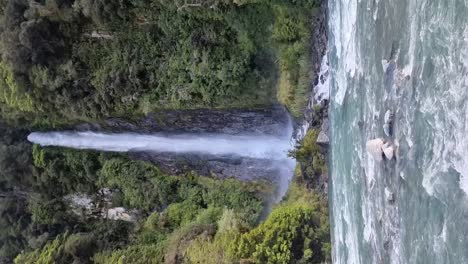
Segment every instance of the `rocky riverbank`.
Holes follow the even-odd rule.
[[[308,103],[301,121],[298,123],[295,136],[296,140],[301,147],[309,150],[305,156],[298,160],[298,164],[300,168],[299,179],[310,189],[316,190],[326,196],[328,193],[328,176],[327,163],[330,134],[328,116],[329,94],[328,75],[329,77],[327,54],[327,21],[328,17],[327,6],[327,1],[323,1],[320,10],[311,22],[312,32],[312,42],[310,46],[310,55],[312,63],[312,69]],[[318,149],[318,152],[310,151],[310,149]]]

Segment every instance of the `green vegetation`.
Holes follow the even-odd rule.
[[[315,0],[302,1],[282,0],[271,1],[261,0],[232,1],[228,0],[194,1],[167,1],[163,0],[141,1],[78,0],[74,1],[54,0],[39,2],[30,2],[23,0],[7,0],[0,4],[2,28],[0,32],[0,101],[2,117],[10,121],[20,118],[32,121],[36,126],[47,127],[61,125],[78,121],[98,120],[111,116],[123,116],[129,118],[160,109],[210,107],[253,107],[270,104],[275,100],[275,84],[278,83],[278,100],[288,107],[294,115],[299,115],[303,109],[306,98],[305,94],[310,80],[308,55],[310,32],[309,23],[318,5]]]
[[[272,37],[278,44],[278,54],[280,74],[278,84],[278,91],[277,95],[279,102],[286,106],[293,116],[299,117],[304,111],[308,96],[307,97],[311,79],[309,55],[310,46],[310,21],[311,13],[314,9],[315,5],[312,0],[303,4],[311,9],[299,5],[288,8],[280,6],[275,6],[274,11],[276,18]]]
[[[326,204],[320,196],[308,190],[298,182],[293,183],[285,200],[275,209],[262,224],[258,222],[263,206],[263,199],[272,189],[261,183],[244,183],[231,179],[221,181],[192,175],[168,176],[153,165],[145,162],[130,160],[119,154],[113,154],[55,148],[43,148],[27,145],[24,150],[30,153],[11,157],[10,161],[19,162],[25,159],[28,165],[24,166],[33,177],[30,181],[14,178],[4,178],[3,186],[21,186],[26,195],[11,187],[7,193],[12,198],[6,199],[0,198],[0,220],[7,228],[2,231],[1,257],[4,261],[15,258],[15,263],[202,263],[318,263],[330,259],[329,228]],[[102,197],[94,195],[103,187],[112,189],[118,196],[113,198],[112,205],[140,210],[140,219],[134,223],[96,218],[91,215],[80,216],[73,214],[64,198],[67,194],[86,193],[98,204],[103,202]],[[14,139],[18,133],[4,131],[6,135],[0,149],[16,146]]]
[[[35,146],[25,150],[30,151],[29,162],[30,172],[34,177],[31,184],[23,185],[31,196],[22,198],[23,203],[12,204],[12,200],[0,199],[4,215],[10,213],[23,214],[12,228],[13,233],[5,233],[6,238],[2,247],[3,257],[12,258],[22,249],[33,250],[18,257],[16,263],[47,263],[52,257],[56,263],[69,263],[65,260],[89,260],[93,254],[84,256],[72,248],[92,247],[85,243],[97,241],[92,250],[101,251],[96,257],[100,261],[110,263],[119,258],[119,254],[140,256],[148,254],[149,258],[157,252],[162,259],[166,251],[165,244],[172,245],[174,254],[178,255],[181,241],[194,231],[194,236],[207,229],[215,229],[214,225],[220,218],[224,210],[234,210],[247,228],[255,226],[262,209],[263,198],[270,189],[261,183],[249,184],[230,179],[224,181],[190,175],[170,176],[163,173],[153,165],[140,161],[133,161],[120,155],[76,150],[52,148],[42,148]],[[118,236],[112,235],[116,227],[104,223],[98,219],[73,215],[63,197],[69,194],[80,193],[88,193],[96,204],[102,203],[102,197],[94,196],[100,188],[110,188],[120,195],[111,205],[140,210],[141,217],[148,220],[133,224],[133,229],[124,228]],[[3,221],[15,221],[15,214],[1,219]],[[30,243],[46,233],[39,243]],[[44,245],[51,237],[56,239]],[[33,232],[21,232],[30,228]],[[13,188],[11,192],[12,197],[16,194]],[[60,238],[55,236],[64,233]],[[8,242],[10,237],[15,240]],[[132,237],[132,243],[127,241]]]
[[[316,143],[319,132],[319,129],[310,129],[299,146],[295,150],[290,153],[299,163],[296,174],[300,174],[300,179],[304,184],[309,185],[314,185],[315,180],[320,177],[328,177],[328,169],[325,162],[325,158],[324,154],[320,151],[320,147]]]

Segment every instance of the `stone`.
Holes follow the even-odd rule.
[[[394,116],[392,111],[391,110],[387,110],[384,116],[384,120],[385,124],[383,126],[384,134],[385,132],[386,136],[392,136],[393,132],[393,122]]]
[[[135,213],[127,210],[125,208],[121,207],[114,207],[116,208],[111,208],[106,211],[108,212],[103,213],[103,217],[107,219],[114,220],[120,220],[130,222],[136,222],[137,218]]]
[[[385,188],[385,195],[386,199],[388,202],[393,203],[395,200],[395,196],[393,192],[392,192],[387,188]]]
[[[328,136],[322,131],[320,131],[319,135],[318,135],[316,143],[320,145],[329,145],[329,143],[330,141]]]
[[[375,138],[377,139],[370,140],[366,143],[366,147],[367,151],[371,154],[376,161],[382,161],[382,147],[384,144],[384,140],[381,138]]]
[[[390,143],[387,143],[382,146],[382,150],[384,154],[387,159],[388,160],[392,160],[394,156],[394,152],[395,150],[394,146]]]
[[[328,118],[324,118],[322,122],[321,131],[320,131],[316,141],[317,144],[324,146],[328,146],[330,142],[329,133],[329,122]]]
[[[386,136],[390,137],[391,135],[391,129],[389,125],[390,124],[384,124],[383,126],[383,130]]]

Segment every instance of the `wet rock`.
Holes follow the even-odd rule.
[[[318,135],[316,143],[322,146],[328,146],[330,142],[329,135],[329,122],[328,118],[324,118],[323,121],[319,135]]]
[[[391,110],[387,110],[384,117],[384,123],[383,128],[384,132],[388,137],[392,136],[393,132],[393,120],[394,116],[392,111]]]
[[[328,135],[327,135],[322,131],[321,130],[317,138],[317,144],[324,146],[328,146],[329,144],[329,139]]]
[[[393,192],[391,192],[388,188],[384,188],[386,189],[384,190],[386,199],[389,203],[393,203],[395,200],[395,196]]]
[[[393,145],[392,144],[387,142],[382,146],[382,150],[387,160],[392,160],[394,156],[394,153],[395,149]]]
[[[103,128],[98,124],[94,123],[84,123],[77,125],[75,128],[75,130],[80,131],[99,131]]]
[[[393,242],[389,239],[385,240],[383,245],[385,250],[387,250],[387,251],[391,249],[392,243]]]
[[[390,142],[386,142],[384,139],[380,138],[375,138],[377,139],[370,140],[367,142],[366,147],[367,151],[371,154],[376,161],[382,161],[383,157],[383,156],[388,160],[392,160],[394,156],[395,149],[394,145]]]
[[[376,161],[382,161],[382,147],[384,144],[384,140],[380,138],[375,138],[377,139],[370,140],[367,142],[366,147],[367,151],[371,154]]]
[[[81,124],[75,127],[75,130],[86,130],[100,132],[116,132],[155,133],[218,133],[234,135],[241,134],[253,134],[284,135],[288,132],[284,128],[289,119],[287,112],[280,105],[268,108],[260,109],[234,109],[228,110],[206,109],[184,110],[174,110],[160,111],[135,120],[119,118],[110,118],[104,121],[100,125],[88,123]]]
[[[279,182],[280,178],[281,170],[287,167],[286,160],[275,160],[255,159],[230,155],[222,156],[217,156],[198,153],[163,153],[141,152],[131,152],[130,157],[134,159],[143,160],[156,164],[162,170],[169,174],[178,175],[189,173],[193,171],[200,175],[221,178],[235,177],[237,179],[245,181],[257,180],[275,183]]]

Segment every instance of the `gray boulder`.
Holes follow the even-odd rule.
[[[330,142],[329,132],[329,122],[328,118],[324,118],[323,121],[321,128],[321,130],[318,135],[316,143],[322,146],[328,146]]]

